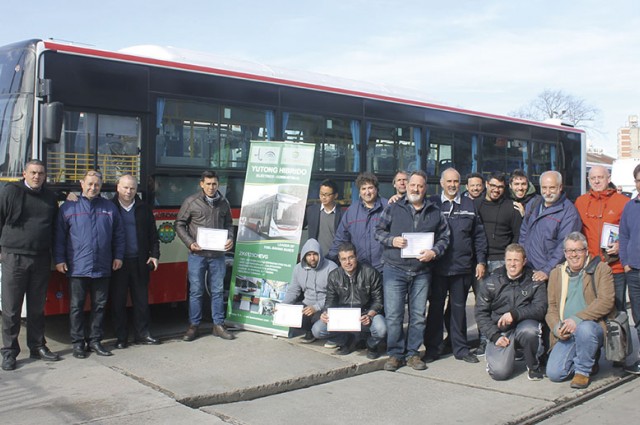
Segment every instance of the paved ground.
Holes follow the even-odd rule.
[[[278,424],[303,422],[307,424],[365,423],[369,424],[410,423],[462,423],[505,424],[554,409],[557,405],[621,380],[628,380],[637,395],[640,380],[634,380],[602,360],[600,373],[586,391],[571,390],[568,383],[534,382],[526,380],[525,364],[519,363],[514,379],[504,382],[493,382],[484,369],[484,363],[470,364],[447,357],[431,364],[427,371],[415,371],[405,367],[394,373],[381,371],[385,358],[370,362],[361,351],[345,356],[336,356],[319,342],[309,345],[299,344],[298,339],[276,338],[263,334],[240,331],[235,341],[227,341],[207,335],[191,343],[182,342],[177,336],[184,328],[182,312],[155,315],[155,334],[166,336],[161,346],[136,346],[116,351],[113,357],[100,357],[94,354],[83,360],[73,359],[68,342],[66,317],[49,318],[47,333],[50,347],[63,355],[64,361],[50,363],[28,359],[24,351],[20,356],[18,370],[10,372],[0,372],[0,419],[4,424],[135,423],[191,423]]]

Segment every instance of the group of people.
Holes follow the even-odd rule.
[[[68,276],[70,297],[69,313],[72,356],[83,360],[89,350],[101,356],[112,356],[112,352],[103,345],[105,307],[109,298],[111,302],[116,349],[126,349],[129,344],[129,327],[127,319],[127,300],[129,294],[132,302],[134,339],[135,344],[157,345],[161,342],[150,334],[148,292],[150,272],[157,270],[160,253],[158,234],[152,208],[137,196],[137,179],[128,173],[118,177],[115,194],[111,200],[100,196],[104,178],[98,170],[88,170],[80,180],[81,194],[70,194],[59,208],[58,196],[46,187],[46,168],[40,160],[31,160],[25,164],[22,180],[7,184],[0,192],[0,252],[2,264],[2,370],[15,370],[21,348],[18,341],[23,301],[26,297],[26,337],[31,359],[59,361],[61,357],[47,347],[44,329],[44,310],[52,260],[56,270]],[[218,178],[214,171],[205,171],[200,178],[200,191],[184,201],[175,224],[178,235],[189,250],[188,273],[190,284],[189,312],[190,324],[184,339],[190,341],[196,338],[202,314],[202,299],[206,284],[210,288],[214,324],[213,334],[224,339],[234,339],[224,327],[223,283],[225,271],[224,252],[202,249],[196,241],[198,227],[202,226],[229,230],[224,250],[233,248],[233,227],[229,204],[218,190]],[[85,304],[88,294],[90,299],[90,318],[86,325]]]
[[[540,176],[540,195],[522,170],[514,170],[508,183],[504,173],[494,172],[486,179],[476,172],[467,176],[467,192],[461,192],[461,176],[453,167],[441,172],[441,194],[427,197],[427,176],[423,171],[398,172],[392,181],[397,193],[389,199],[379,196],[377,176],[364,171],[356,178],[359,199],[343,211],[338,203],[338,186],[330,179],[320,183],[320,204],[307,207],[304,224],[310,231],[283,302],[303,304],[303,343],[326,339],[325,346],[346,355],[362,344],[369,358],[378,358],[384,344],[388,358],[383,368],[392,372],[405,365],[421,371],[450,349],[456,359],[474,364],[485,354],[490,377],[499,380],[511,377],[517,357],[523,357],[531,380],[543,379],[543,363],[549,380],[559,381],[572,377],[571,387],[585,388],[598,369],[599,354],[605,335],[604,320],[626,307],[627,288],[636,329],[640,333],[640,223],[631,217],[640,212],[640,196],[632,200],[612,189],[608,170],[597,165],[589,171],[590,190],[573,203],[564,195],[561,174],[550,170]],[[43,163],[34,159],[25,165],[22,181],[7,184],[0,192],[0,253],[2,261],[2,369],[14,370],[20,349],[18,338],[23,297],[27,299],[27,343],[32,358],[55,361],[61,358],[47,348],[44,332],[44,307],[52,257],[57,271],[68,275],[70,287],[70,329],[74,358],[85,358],[87,350],[106,357],[113,353],[102,345],[105,305],[111,295],[117,349],[129,346],[126,306],[129,291],[133,305],[134,342],[144,344],[160,343],[149,332],[148,287],[150,271],[157,269],[160,254],[158,236],[151,208],[137,196],[137,180],[128,174],[118,178],[114,199],[100,197],[103,180],[100,171],[88,170],[80,181],[82,191],[79,197],[71,196],[58,208],[57,196],[45,187],[46,171]],[[175,223],[176,233],[188,249],[189,325],[183,339],[190,342],[199,336],[205,287],[211,295],[212,335],[229,340],[235,336],[224,327],[223,283],[226,269],[224,252],[232,249],[234,231],[229,203],[219,190],[217,173],[206,170],[200,177],[200,190],[183,201]],[[360,308],[360,327],[369,337],[364,341],[359,333],[330,331],[330,308]],[[467,338],[466,302],[470,288],[474,288],[480,345],[472,351]],[[227,230],[223,251],[200,247],[197,236],[200,228]],[[413,252],[414,235],[431,235],[426,247]],[[85,300],[88,293],[91,300],[90,324],[85,328]],[[618,366],[640,375],[640,363]],[[640,189],[640,166],[633,171],[636,184]],[[406,308],[409,322],[404,325]]]
[[[467,176],[467,192],[461,192],[461,175],[452,167],[441,173],[441,195],[427,196],[427,177],[423,171],[398,172],[392,181],[397,193],[388,200],[378,194],[378,177],[365,171],[355,181],[360,197],[343,212],[337,202],[338,186],[329,179],[320,184],[320,205],[308,205],[305,218],[310,238],[303,247],[283,303],[303,303],[303,343],[324,339],[326,348],[338,348],[337,354],[348,354],[361,344],[371,359],[380,357],[380,342],[387,341],[385,370],[394,371],[405,365],[421,371],[450,349],[456,359],[475,364],[486,354],[487,372],[496,381],[510,378],[517,358],[525,361],[529,380],[543,380],[544,372],[552,382],[571,378],[572,388],[587,388],[591,376],[598,372],[599,353],[605,339],[605,320],[626,307],[627,287],[636,330],[640,333],[640,226],[632,214],[640,212],[640,197],[631,200],[614,189],[607,169],[597,165],[589,170],[590,191],[572,203],[563,192],[561,173],[549,170],[540,176],[540,195],[522,170],[514,170],[509,181],[503,172],[494,172],[487,179],[477,172]],[[329,309],[339,307],[361,308],[362,333],[328,332]],[[466,300],[471,287],[476,297],[475,315],[480,337],[480,347],[472,351],[467,338]],[[415,255],[403,255],[411,234],[433,234],[432,243]],[[640,362],[632,365],[613,364],[640,375]],[[636,184],[640,188],[640,166],[633,171]],[[405,331],[405,306],[409,315]],[[358,335],[369,333],[366,341]]]

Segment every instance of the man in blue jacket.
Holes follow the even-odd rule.
[[[472,363],[478,363],[477,357],[470,352],[467,337],[466,300],[473,278],[482,279],[485,273],[487,250],[487,241],[482,221],[471,199],[460,194],[460,176],[456,169],[450,168],[442,173],[441,180],[442,194],[431,197],[431,202],[440,207],[450,227],[450,243],[443,256],[437,261],[429,298],[429,307],[425,332],[426,362],[437,360],[440,355],[440,346],[443,341],[443,319],[447,321],[447,327],[454,355],[456,359]],[[450,317],[444,317],[444,308],[448,294]]]
[[[348,241],[355,246],[358,257],[358,262],[370,265],[375,268],[378,272],[382,272],[383,265],[382,256],[383,248],[375,238],[376,226],[384,209],[387,205],[388,199],[379,196],[378,191],[379,182],[376,176],[369,172],[362,172],[356,179],[355,183],[359,191],[359,200],[352,203],[343,216],[335,236],[332,247],[326,257],[335,262],[338,260],[338,247]]]
[[[54,250],[54,259],[57,271],[64,273],[69,277],[71,295],[70,306],[70,323],[74,357],[84,359],[85,355],[84,307],[87,291],[91,299],[91,322],[89,336],[89,348],[100,356],[111,356],[111,352],[105,349],[101,343],[103,336],[103,322],[108,293],[109,279],[112,272],[121,268],[125,249],[125,237],[117,207],[110,201],[99,196],[102,185],[102,174],[94,170],[88,170],[80,182],[82,193],[77,202],[67,201],[62,205],[58,214]]]
[[[582,224],[578,211],[573,204],[562,191],[562,175],[556,171],[546,171],[541,175],[540,180],[542,199],[529,202],[526,207],[525,214],[520,230],[519,243],[524,246],[530,264],[534,271],[533,281],[547,281],[552,268],[564,261],[563,242],[566,236],[572,232],[581,230]]]
[[[384,248],[384,265],[383,274],[384,304],[387,326],[387,349],[389,356],[384,368],[389,371],[395,371],[405,363],[417,371],[426,369],[425,363],[420,359],[419,350],[424,338],[426,305],[431,281],[432,262],[444,254],[450,239],[450,231],[446,219],[438,206],[425,199],[427,187],[427,175],[422,171],[416,171],[411,174],[406,196],[387,206],[381,216],[376,229],[376,238]],[[400,253],[403,248],[410,248],[406,233],[417,234],[433,234],[433,243],[430,248],[419,249],[417,253]],[[409,310],[409,320],[406,339],[403,328],[403,322],[407,297]]]

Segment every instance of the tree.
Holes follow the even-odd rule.
[[[589,104],[583,99],[566,93],[561,90],[556,90],[546,89],[526,105],[515,111],[509,113],[510,116],[534,120],[541,121],[551,118],[558,118],[577,127],[589,128],[591,124],[595,122],[598,117],[600,111],[595,107]]]

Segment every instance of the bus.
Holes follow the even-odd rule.
[[[250,142],[283,141],[314,144],[315,152],[308,200],[317,203],[319,183],[329,177],[338,183],[343,207],[358,197],[353,181],[361,170],[376,173],[383,197],[393,194],[392,180],[396,170],[425,170],[429,177],[429,194],[437,193],[440,172],[453,166],[461,173],[524,170],[535,184],[544,170],[557,170],[563,174],[565,191],[573,199],[585,190],[586,139],[584,131],[557,124],[536,122],[437,104],[409,90],[287,70],[175,48],[152,46],[139,46],[113,51],[53,40],[32,39],[0,47],[0,182],[20,179],[24,162],[37,157],[46,163],[49,187],[60,193],[79,190],[78,179],[90,168],[101,170],[105,178],[103,193],[107,196],[115,190],[115,179],[125,172],[138,178],[140,195],[153,206],[161,241],[161,263],[149,286],[150,304],[187,300],[186,249],[176,236],[173,224],[183,198],[196,191],[201,171],[214,168],[220,176],[221,188],[231,205],[236,224],[239,217]],[[65,277],[53,271],[45,311],[48,315],[68,312],[69,298]]]
[[[280,239],[299,240],[301,233],[301,226],[305,209],[302,199],[292,195],[282,193],[278,193],[273,195],[267,195],[260,198],[256,201],[243,207],[240,216],[239,224],[253,230],[256,234],[265,236],[271,239]]]

